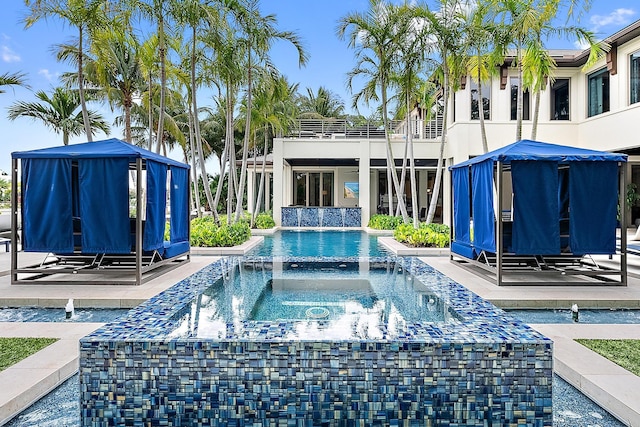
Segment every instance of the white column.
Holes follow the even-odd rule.
[[[276,225],[280,227],[282,222],[281,213],[281,207],[283,206],[284,178],[283,140],[280,138],[274,138],[273,157],[273,217]]]
[[[360,141],[360,154],[358,172],[359,170],[359,198],[358,205],[361,209],[361,226],[366,228],[371,214],[370,209],[371,205],[370,162],[370,158],[369,141],[364,139]]]

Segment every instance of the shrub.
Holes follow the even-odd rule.
[[[393,230],[401,224],[403,223],[402,217],[399,217],[381,214],[375,214],[369,219],[368,227],[379,230]]]
[[[255,223],[255,228],[260,229],[267,229],[275,227],[275,221],[273,220],[271,212],[261,212],[256,216]]]
[[[203,247],[226,247],[238,245],[248,240],[251,235],[249,226],[244,220],[231,225],[223,224],[218,227],[215,222],[213,217],[204,217],[202,218],[196,218],[191,221],[191,245]]]
[[[398,241],[416,247],[437,247],[441,248],[449,246],[449,226],[442,224],[431,224],[421,223],[417,229],[413,228],[413,224],[401,224],[394,230],[394,238]]]

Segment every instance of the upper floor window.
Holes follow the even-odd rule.
[[[470,85],[471,93],[471,120],[479,120],[480,115],[480,111],[479,96],[478,84],[471,79]],[[481,85],[482,97],[482,104],[484,119],[486,120],[490,120],[490,102],[491,88],[489,84],[484,83]]]
[[[550,87],[550,105],[551,115],[550,120],[570,120],[569,109],[569,87],[570,79],[566,78],[557,78]]]
[[[609,111],[610,107],[610,100],[609,95],[610,91],[609,80],[609,73],[607,69],[603,69],[588,76],[588,117],[590,117],[604,113]]]
[[[517,120],[517,99],[519,87],[519,78],[515,77],[511,77],[510,80],[511,111],[511,120]],[[522,95],[522,120],[530,120],[530,100],[529,91],[525,90]]]
[[[630,104],[640,102],[640,51],[633,53],[630,57]]]

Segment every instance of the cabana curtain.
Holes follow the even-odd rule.
[[[62,253],[73,252],[72,203],[70,188],[71,184],[71,159],[55,159],[51,161],[39,159],[24,159],[23,166],[22,192],[23,196],[23,251],[30,252],[54,251]]]
[[[528,255],[537,254],[544,255],[560,253],[560,234],[558,212],[558,162],[540,161],[512,161],[511,167],[514,198],[513,243],[513,253],[518,254],[524,254]]]
[[[188,194],[181,190],[189,186],[188,177],[188,169],[172,169],[171,175],[170,193],[171,204],[172,208],[170,226],[170,239],[171,243],[183,242],[189,240],[189,205]]]
[[[471,167],[472,173],[472,190],[474,232],[473,241],[476,248],[494,253],[496,249],[495,232],[495,218],[493,204],[493,162],[489,160],[476,164]]]
[[[147,194],[146,217],[145,229],[143,235],[143,250],[148,251],[156,250],[162,248],[164,243],[164,233],[166,218],[166,188],[167,166],[153,161],[147,161],[146,167],[147,175]]]

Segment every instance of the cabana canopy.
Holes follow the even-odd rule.
[[[21,160],[22,247],[25,252],[41,252],[61,254],[68,258],[72,255],[121,256],[134,254],[139,277],[143,255],[147,256],[150,264],[171,259],[189,252],[189,201],[188,165],[116,139],[12,153],[14,176],[17,175],[17,162]],[[130,218],[129,170],[136,171],[136,206],[134,218]],[[170,241],[164,242],[164,235],[167,210],[167,177],[170,173]],[[143,170],[146,174],[146,203],[142,202]],[[81,269],[90,270],[97,265],[89,264]],[[102,269],[106,266],[100,261],[98,268]],[[19,180],[13,176],[13,186]]]
[[[496,257],[496,264],[500,268],[502,254],[536,257],[568,256],[580,257],[587,254],[616,254],[616,221],[619,196],[619,164],[627,161],[627,155],[564,146],[528,140],[522,140],[512,144],[452,166],[453,224],[452,253],[475,260],[482,256],[486,259]],[[510,172],[510,182],[504,183],[512,191],[503,191],[503,172]],[[498,180],[498,200],[494,201],[494,171]],[[510,201],[511,209],[502,209],[504,198]],[[496,216],[496,204],[501,214]]]

